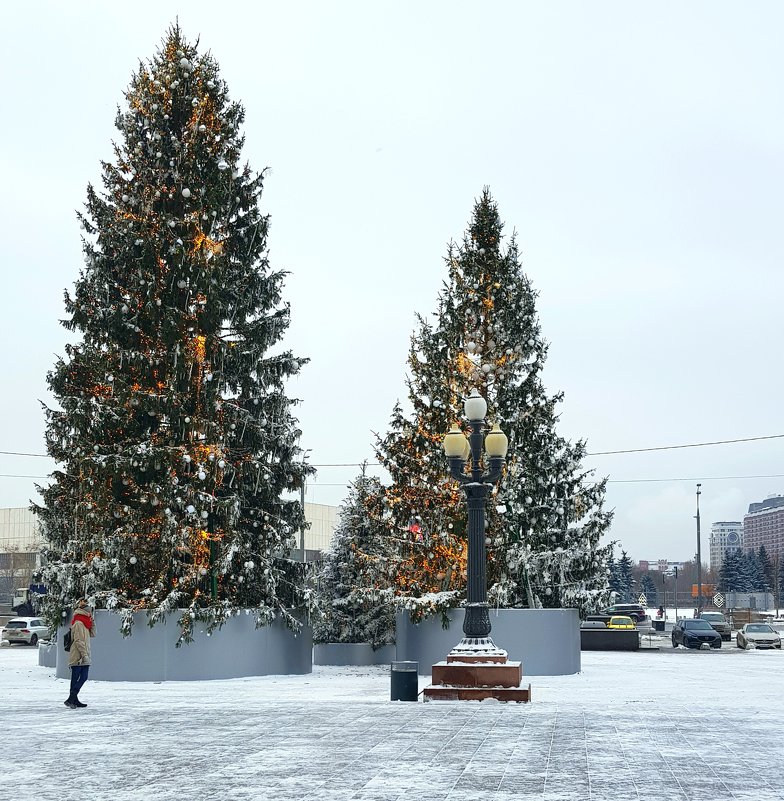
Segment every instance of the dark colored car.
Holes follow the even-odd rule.
[[[730,625],[723,614],[718,612],[704,612],[700,614],[699,618],[708,622],[721,636],[723,641],[731,641],[731,629]]]
[[[700,648],[707,646],[720,650],[722,643],[722,636],[712,627],[708,621],[700,619],[682,619],[677,622],[672,631],[672,644],[673,648],[683,645],[688,648]]]

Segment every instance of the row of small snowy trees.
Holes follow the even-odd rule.
[[[635,566],[625,550],[621,550],[621,556],[617,559],[611,558],[609,562],[609,588],[615,595],[615,602],[620,603],[637,603],[640,593],[644,594],[648,606],[656,606],[659,600],[659,592],[652,576],[646,571],[639,576],[639,582],[635,577]]]
[[[626,551],[622,550],[621,555],[617,560],[612,557],[608,560],[608,576],[609,588],[615,595],[615,601],[619,603],[628,603],[632,602],[636,583],[634,576],[634,563],[628,555]]]
[[[305,518],[296,494],[308,474],[285,383],[306,361],[279,347],[290,317],[282,292],[284,274],[270,266],[267,255],[268,220],[259,209],[263,176],[241,163],[243,108],[231,98],[214,59],[187,42],[176,25],[168,33],[159,52],[134,75],[116,119],[119,136],[113,161],[102,163],[102,188],[88,187],[83,223],[85,265],[72,293],[66,293],[64,326],[76,336],[47,378],[57,405],[46,409],[48,453],[59,463],[36,508],[46,537],[46,615],[55,624],[75,598],[87,594],[96,605],[121,612],[129,632],[135,611],[146,611],[151,621],[180,609],[180,642],[189,641],[196,619],[214,628],[243,609],[253,609],[260,626],[281,615],[294,625],[293,607],[314,607],[306,574],[286,557]],[[442,454],[441,437],[461,415],[463,398],[477,387],[511,441],[505,473],[488,509],[488,569],[491,603],[507,606],[592,608],[606,601],[610,548],[599,543],[611,520],[603,505],[605,486],[582,467],[586,444],[566,440],[555,431],[561,394],[546,394],[541,375],[548,349],[535,310],[536,294],[522,268],[514,236],[505,240],[496,204],[486,190],[477,202],[465,237],[446,254],[447,277],[432,316],[420,318],[411,340],[407,404],[394,406],[388,431],[374,443],[388,483],[361,476],[345,502],[339,532],[319,580],[320,638],[381,644],[389,639],[394,609],[404,605],[417,617],[460,604],[466,589],[465,507]]]
[[[718,589],[722,591],[749,592],[755,592],[774,591],[775,588],[784,586],[784,562],[772,560],[764,546],[761,546],[758,551],[745,551],[737,550],[727,553],[720,568]]]

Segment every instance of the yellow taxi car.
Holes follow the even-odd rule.
[[[613,629],[632,630],[636,630],[636,624],[629,616],[612,616],[607,624],[607,628]]]

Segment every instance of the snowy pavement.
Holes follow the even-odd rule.
[[[332,801],[466,801],[528,799],[662,800],[679,799],[784,799],[781,767],[784,763],[784,653],[727,649],[708,652],[672,650],[630,653],[582,653],[583,673],[571,677],[531,677],[534,703],[527,705],[465,702],[417,703],[389,702],[389,668],[316,668],[312,675],[161,684],[88,682],[81,694],[89,708],[71,711],[62,705],[68,687],[49,670],[38,666],[35,648],[0,647],[0,752],[3,758],[0,797],[22,801],[146,801],[256,799]]]

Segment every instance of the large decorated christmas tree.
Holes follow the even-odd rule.
[[[571,442],[556,433],[561,394],[547,395],[540,376],[548,353],[535,309],[536,294],[522,269],[514,236],[504,243],[502,225],[495,202],[486,189],[476,204],[463,241],[450,247],[447,257],[448,276],[432,320],[420,318],[410,346],[408,391],[409,413],[396,406],[388,433],[377,444],[378,457],[393,479],[385,494],[402,559],[396,589],[418,613],[426,614],[456,603],[465,590],[465,511],[460,492],[448,476],[440,442],[451,424],[462,417],[462,400],[475,387],[488,402],[488,420],[498,421],[510,440],[505,473],[487,511],[488,580],[491,603],[513,607],[577,607],[586,612],[607,600],[607,565],[612,546],[599,544],[612,516],[603,509],[605,482],[592,480],[590,472],[580,467],[586,452],[584,441]]]
[[[231,99],[213,58],[187,43],[177,26],[169,30],[157,55],[134,74],[115,122],[120,134],[112,161],[102,164],[102,191],[89,187],[83,223],[85,264],[72,295],[66,292],[66,329],[79,334],[47,377],[59,408],[47,409],[46,448],[59,464],[37,510],[48,541],[48,613],[54,621],[74,598],[87,594],[98,606],[124,611],[124,628],[129,631],[133,610],[147,610],[152,622],[168,611],[180,609],[181,641],[189,640],[194,620],[204,620],[211,629],[242,609],[252,609],[260,626],[280,613],[293,625],[290,607],[301,602],[302,581],[285,554],[303,523],[303,508],[289,493],[301,486],[307,471],[298,444],[300,434],[284,384],[305,362],[279,346],[289,322],[289,308],[282,298],[283,273],[272,269],[267,258],[268,219],[259,208],[263,176],[241,164],[243,107]]]

